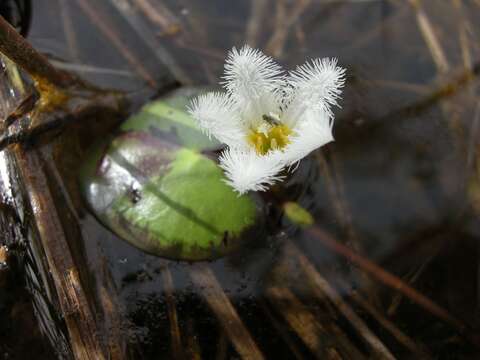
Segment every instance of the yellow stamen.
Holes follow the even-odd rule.
[[[265,155],[269,151],[273,149],[281,149],[285,147],[290,141],[288,137],[292,132],[288,126],[281,124],[283,125],[276,125],[269,128],[266,134],[263,132],[258,131],[258,129],[252,130],[248,136],[248,140],[251,145],[253,145],[257,153],[261,155]]]

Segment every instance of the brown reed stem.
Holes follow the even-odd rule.
[[[424,350],[425,346],[418,346],[415,341],[402,331],[398,326],[385,316],[372,304],[362,297],[360,293],[351,289],[349,285],[341,278],[337,278],[335,279],[341,290],[347,292],[351,299],[352,299],[357,303],[381,325],[400,343],[413,353],[423,359],[431,359],[431,356]]]
[[[170,334],[173,358],[178,359],[185,359],[185,354],[182,345],[178,316],[176,308],[174,290],[174,286],[172,276],[167,264],[166,263],[162,269],[161,274],[163,281],[164,285],[165,297],[170,325]]]
[[[285,244],[285,250],[291,257],[296,259],[305,275],[307,280],[311,285],[312,290],[317,297],[326,296],[337,309],[349,322],[372,352],[374,358],[389,359],[396,359],[390,351],[376,335],[372,331],[366,324],[342,298],[329,282],[316,270],[314,266],[293,242],[290,241]]]
[[[141,59],[138,58],[126,45],[123,39],[116,29],[113,28],[113,26],[106,16],[99,12],[98,8],[92,5],[90,1],[86,0],[76,0],[80,8],[89,18],[97,29],[105,36],[136,72],[150,87],[155,88],[157,87],[157,83],[155,79],[148,69],[144,65]]]
[[[28,73],[37,81],[44,81],[58,88],[65,88],[70,86],[74,83],[75,79],[68,73],[54,68],[45,57],[34,49],[8,22],[0,15],[0,51]]]
[[[223,329],[228,336],[232,344],[242,359],[262,360],[265,358],[242,321],[230,300],[226,295],[211,269],[204,264],[200,264],[196,267],[191,269],[190,274],[194,284],[198,287],[201,293],[208,305],[215,315]]]
[[[336,253],[344,257],[349,261],[353,263],[363,270],[371,275],[379,281],[397,291],[401,292],[413,302],[422,307],[433,315],[439,318],[453,326],[461,333],[467,337],[475,344],[480,344],[479,340],[474,336],[469,336],[467,326],[458,319],[451,315],[448,311],[431,300],[407,284],[398,277],[384,270],[384,269],[335,240],[328,234],[317,226],[314,226],[306,230],[306,233],[318,240],[324,245]]]

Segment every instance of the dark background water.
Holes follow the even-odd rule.
[[[265,50],[289,70],[311,58],[327,56],[338,58],[348,75],[341,109],[337,110],[334,131],[336,141],[309,156],[290,179],[276,191],[277,198],[299,202],[315,216],[316,226],[417,289],[468,326],[465,334],[372,277],[310,235],[292,228],[277,209],[272,214],[271,234],[238,254],[203,265],[169,261],[145,254],[117,238],[78,202],[74,166],[89,143],[81,136],[104,137],[107,126],[100,126],[91,119],[84,125],[72,125],[53,146],[66,150],[60,159],[50,165],[63,177],[59,181],[66,198],[73,197],[79,230],[72,236],[99,316],[100,339],[120,338],[131,358],[171,358],[178,355],[174,339],[180,339],[185,357],[216,358],[238,358],[238,343],[247,344],[244,334],[230,335],[221,320],[242,321],[247,333],[266,358],[309,358],[315,355],[324,358],[370,356],[376,352],[364,340],[364,333],[325,295],[313,287],[289,244],[293,243],[313,267],[340,295],[385,347],[398,358],[420,358],[418,348],[439,359],[474,359],[479,350],[467,338],[478,330],[480,177],[479,139],[480,103],[478,99],[480,8],[478,1],[269,1],[139,1],[46,0],[33,2],[32,21],[27,39],[59,67],[70,70],[98,85],[124,91],[131,102],[131,111],[177,82],[189,85],[215,84],[221,76],[226,50],[246,43]],[[416,349],[409,348],[353,297],[351,287],[402,333],[413,339]],[[33,318],[26,324],[15,319],[16,336],[1,337],[7,341],[25,337],[35,327]],[[11,343],[16,352],[17,358],[29,358],[16,343]],[[122,15],[113,4],[130,4]],[[106,288],[113,311],[102,299]],[[12,319],[12,301],[4,312]],[[174,335],[171,323],[177,323],[179,336]],[[20,299],[29,299],[19,285]],[[217,307],[209,299],[223,299]],[[10,328],[0,324],[0,335]]]

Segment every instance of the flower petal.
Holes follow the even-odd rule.
[[[281,97],[280,91],[285,85],[283,71],[279,65],[274,62],[271,58],[265,55],[260,51],[245,45],[239,50],[233,48],[228,55],[225,66],[224,85],[228,93],[237,103],[244,113],[243,117],[247,123],[256,119],[261,119],[262,114],[270,112],[279,112]]]
[[[287,81],[289,86],[287,97],[287,108],[284,114],[284,120],[287,125],[292,126],[302,118],[304,112],[308,109],[320,110],[331,114],[330,106],[334,105],[338,106],[337,100],[341,93],[341,89],[345,82],[345,69],[337,66],[337,59],[323,58],[325,59],[316,59],[303,65],[298,67],[295,71],[290,72]]]
[[[332,129],[333,119],[330,114],[324,111],[307,110],[302,121],[298,122],[296,127],[294,129],[295,134],[291,138],[291,142],[284,148],[283,155],[283,159],[286,165],[290,166],[301,160],[303,158],[316,149],[332,141],[333,141]]]
[[[233,147],[247,147],[246,134],[239,117],[239,112],[231,98],[227,94],[219,92],[211,92],[199,96],[193,100],[188,108],[189,113],[197,122],[200,128],[209,136],[213,136],[221,142]]]
[[[277,181],[281,181],[284,177],[277,174],[284,168],[284,163],[282,160],[282,153],[278,151],[273,151],[260,157],[254,150],[248,150],[244,151],[237,149],[229,148],[220,155],[220,165],[224,170],[227,178],[226,182],[236,190],[240,195],[250,191],[265,191]]]

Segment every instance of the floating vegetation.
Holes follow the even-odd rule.
[[[230,185],[241,195],[249,191],[265,191],[276,182],[284,179],[279,173],[284,169],[295,169],[301,159],[332,140],[333,114],[331,106],[336,105],[345,81],[345,70],[337,65],[337,60],[328,58],[311,60],[285,76],[281,68],[275,61],[258,50],[246,45],[239,50],[233,48],[228,54],[225,65],[224,84],[227,93],[211,92],[195,99],[190,106],[190,113],[204,131],[229,146],[219,157],[220,166],[224,169]]]
[[[260,213],[251,195],[238,196],[226,183],[222,170],[207,154],[219,148],[219,144],[210,140],[200,132],[192,118],[186,112],[185,107],[188,97],[182,94],[192,91],[182,90],[166,99],[158,100],[147,105],[121,125],[118,135],[106,144],[100,143],[88,160],[82,175],[82,188],[88,204],[99,219],[122,238],[148,252],[173,259],[192,260],[214,259],[235,250],[251,235]]]

